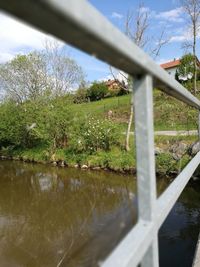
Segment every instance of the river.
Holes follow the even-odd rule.
[[[78,169],[52,167],[48,165],[30,164],[8,161],[0,161],[0,267],[84,267],[97,266],[108,254],[131,228],[137,219],[137,209],[136,180],[130,176],[125,176],[107,172],[82,170]],[[191,267],[200,226],[200,188],[199,183],[187,186],[160,230],[159,238],[160,267],[166,267]],[[168,179],[159,179],[157,191],[159,195],[170,183]]]

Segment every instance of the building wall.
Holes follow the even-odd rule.
[[[166,69],[166,70],[170,76],[171,75],[174,79],[175,77],[177,67],[174,67],[170,68]]]

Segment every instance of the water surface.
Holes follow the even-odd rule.
[[[136,181],[130,176],[124,176],[106,172],[98,172],[73,169],[65,169],[48,166],[28,164],[8,161],[0,161],[0,266],[7,267],[57,267],[61,266],[76,267],[97,266],[137,221],[137,212]],[[198,232],[200,227],[200,202],[199,189],[196,184],[186,189],[170,214],[160,231],[160,262],[162,267],[171,266],[178,266],[189,267],[191,264]],[[158,191],[162,192],[170,181],[161,178],[158,182]]]

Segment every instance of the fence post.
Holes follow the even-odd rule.
[[[155,166],[154,143],[153,111],[153,86],[152,77],[149,75],[144,75],[140,77],[137,77],[134,81],[133,89],[134,93],[135,121],[135,135],[137,166],[137,183],[138,197],[139,219],[144,221],[151,222],[155,221],[156,198],[156,183]],[[151,245],[147,251],[141,263],[142,267],[158,267],[158,243],[157,232],[155,232],[153,241]]]

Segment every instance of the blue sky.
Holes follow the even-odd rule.
[[[178,0],[144,0],[142,1],[144,9],[148,11],[150,16],[148,35],[151,40],[151,45],[156,46],[156,38],[159,36],[163,29],[165,29],[165,38],[169,40],[168,44],[164,47],[162,49],[159,56],[156,60],[159,64],[182,56],[184,52],[181,48],[184,42],[191,39],[187,26],[187,18]],[[52,37],[26,26],[22,23],[8,17],[8,16],[0,12],[0,62],[5,62],[11,59],[18,53],[27,53],[33,50],[39,50],[43,48],[45,38],[52,38]],[[89,2],[93,5],[117,27],[122,31],[124,31],[125,26],[125,21],[128,10],[136,12],[141,1],[135,0],[90,0]],[[67,46],[67,50],[70,56],[74,58],[82,67],[86,75],[86,80],[93,81],[107,78],[110,74],[109,67],[104,63],[91,57],[80,51],[69,46]],[[199,48],[197,49],[198,56],[200,56],[200,51]],[[198,41],[198,47],[199,47],[199,39]]]

